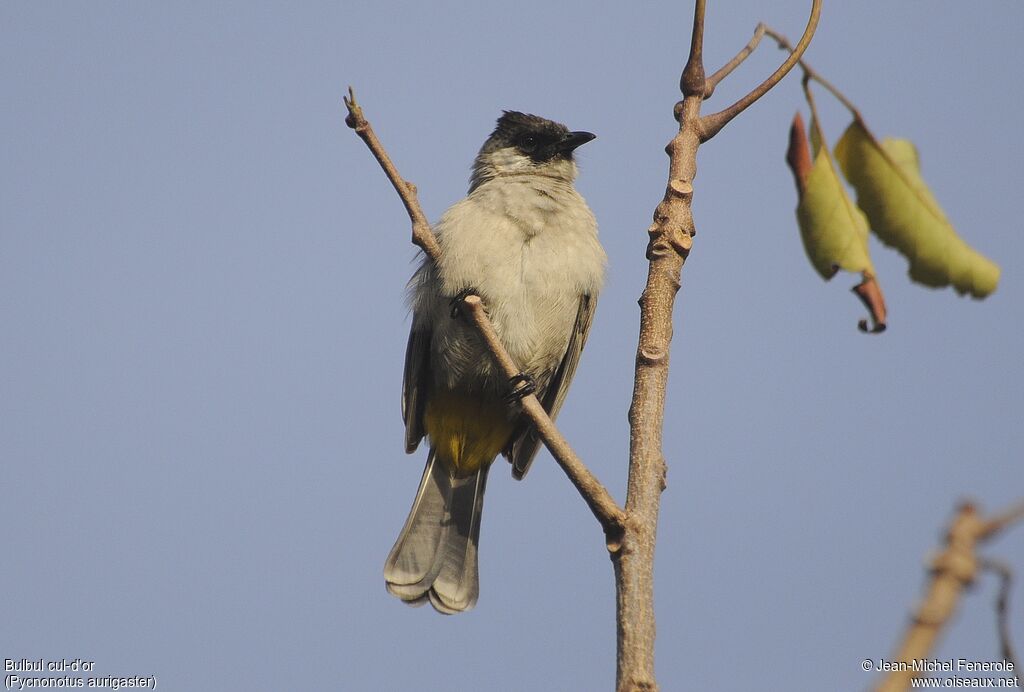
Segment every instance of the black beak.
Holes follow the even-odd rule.
[[[594,139],[597,136],[589,132],[581,131],[569,132],[563,139],[554,145],[557,151],[566,152],[570,152],[582,145]]]

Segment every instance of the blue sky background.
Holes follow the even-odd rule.
[[[611,569],[597,524],[545,451],[524,483],[512,482],[502,461],[492,474],[482,530],[480,603],[472,613],[452,618],[404,607],[384,591],[381,567],[412,501],[425,454],[403,454],[399,393],[408,319],[402,293],[414,259],[405,211],[360,141],[343,125],[342,90],[351,83],[403,174],[417,184],[431,220],[465,193],[471,160],[503,108],[535,112],[599,136],[581,150],[579,187],[595,211],[610,259],[609,277],[573,391],[559,421],[570,442],[620,501],[624,498],[630,396],[648,223],[664,188],[678,81],[688,44],[691,3],[518,3],[10,2],[0,5],[3,159],[0,175],[0,443],[3,480],[0,657],[85,658],[105,675],[155,675],[164,690],[609,690],[614,676],[614,593]],[[864,310],[848,292],[854,276],[822,283],[803,255],[793,213],[797,198],[783,157],[790,118],[804,107],[795,75],[701,149],[693,202],[698,230],[677,306],[664,448],[669,467],[657,548],[658,674],[663,690],[856,690],[873,683],[859,662],[888,656],[923,588],[924,563],[961,496],[998,510],[1024,497],[1024,402],[1020,206],[1023,4],[1010,2],[867,1],[827,3],[808,59],[857,103],[877,135],[909,136],[920,148],[924,175],[964,239],[1004,268],[999,290],[983,303],[908,284],[905,260],[874,242],[872,254],[890,309],[890,330],[874,338],[855,331]],[[747,42],[758,19],[797,39],[809,3],[710,2],[705,54],[712,70]],[[996,659],[993,577],[984,577],[964,601],[935,656]],[[706,104],[722,108],[774,69],[783,55],[767,43]],[[985,548],[1024,574],[1024,526]],[[840,107],[818,91],[826,133],[833,145],[849,120]],[[1018,585],[1011,606],[1018,649],[1024,645],[1024,592]]]

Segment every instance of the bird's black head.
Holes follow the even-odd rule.
[[[595,138],[590,132],[570,131],[565,125],[537,116],[514,111],[505,111],[498,120],[496,127],[481,149],[475,162],[471,182],[471,191],[483,183],[498,176],[535,174],[572,181],[577,173],[572,153],[579,146]]]
[[[572,160],[573,150],[596,137],[588,132],[571,132],[565,125],[534,115],[513,111],[505,111],[497,122],[497,126],[485,145],[485,149],[495,150],[506,147],[512,147],[538,164],[557,158]]]

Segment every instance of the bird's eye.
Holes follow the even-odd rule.
[[[520,139],[519,145],[523,149],[529,151],[534,149],[537,145],[537,141],[535,137],[531,136],[525,136]]]

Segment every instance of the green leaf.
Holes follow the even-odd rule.
[[[812,118],[810,130],[812,143],[815,153],[812,168],[806,177],[796,212],[804,248],[813,266],[824,279],[830,279],[840,267],[845,271],[874,273],[867,246],[868,228],[867,219],[848,196],[826,146],[822,146],[820,131]]]
[[[854,120],[835,147],[835,155],[845,176],[857,193],[857,203],[869,219],[872,231],[886,244],[894,247],[910,261],[909,274],[912,280],[933,287],[952,285],[958,293],[983,298],[996,289],[1000,273],[998,266],[971,248],[958,236],[920,175],[916,149],[910,141],[888,138],[880,144],[860,122]]]

